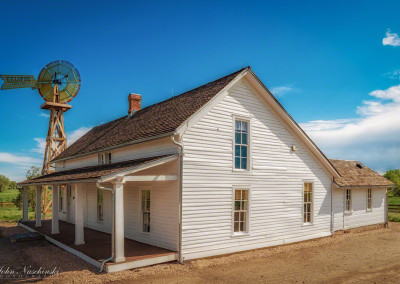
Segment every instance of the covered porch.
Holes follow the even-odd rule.
[[[57,172],[21,183],[24,187],[23,202],[23,218],[19,225],[31,231],[36,231],[44,235],[47,240],[74,254],[88,262],[108,272],[118,271],[170,261],[178,260],[179,243],[179,195],[178,162],[177,155],[167,155],[111,164],[88,167]],[[28,203],[27,196],[28,187],[34,185],[36,192],[36,204],[41,204],[41,194],[42,186],[49,185],[52,189],[52,220],[42,220],[40,206],[36,206],[36,221],[28,221],[27,215]]]
[[[63,248],[75,254],[78,252],[86,256],[84,259],[100,269],[101,262],[110,257],[112,243],[110,234],[87,228],[84,228],[85,240],[85,245],[75,245],[75,225],[64,221],[59,221],[59,226],[60,234],[51,234],[51,220],[42,220],[42,227],[35,227],[35,221],[26,221],[20,222],[20,225],[30,231],[35,231],[41,233],[49,241],[57,245],[61,244],[65,246]],[[125,261],[117,263],[109,262],[105,264],[104,270],[108,272],[118,271],[122,268],[128,269],[133,268],[172,261],[177,259],[177,252],[139,242],[124,237]]]

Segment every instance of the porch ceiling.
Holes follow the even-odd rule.
[[[95,181],[101,178],[105,177],[109,178],[114,175],[123,175],[130,172],[150,167],[154,164],[155,165],[163,161],[168,161],[178,156],[174,154],[172,155],[165,155],[147,158],[133,160],[110,164],[87,167],[56,172],[43,176],[34,179],[28,180],[18,183],[19,186],[28,185],[53,184],[60,183],[66,183],[82,181]]]

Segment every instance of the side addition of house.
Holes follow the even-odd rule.
[[[334,231],[369,225],[386,223],[387,189],[393,184],[359,162],[328,159],[290,116],[249,67],[159,103],[141,109],[141,95],[130,94],[128,115],[94,128],[55,158],[56,172],[20,183],[24,188],[24,211],[21,226],[44,234],[48,240],[75,254],[96,266],[109,272],[176,260],[180,261],[330,236]],[[53,215],[51,220],[27,221],[27,190],[35,186],[39,205],[41,187],[49,185],[53,190]]]

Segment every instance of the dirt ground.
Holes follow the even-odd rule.
[[[363,231],[357,230],[344,234],[340,234],[330,237],[277,247],[261,249],[219,257],[188,261],[183,265],[172,263],[107,274],[100,274],[90,265],[71,254],[43,240],[12,244],[6,237],[11,234],[26,231],[15,224],[0,223],[0,273],[8,268],[23,273],[24,268],[56,270],[57,274],[41,279],[4,279],[0,281],[20,283],[38,281],[46,283],[203,283],[252,283],[256,282],[273,283],[400,283],[400,223],[390,223],[389,228],[376,228]]]

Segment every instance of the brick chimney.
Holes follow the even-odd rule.
[[[128,99],[129,103],[129,107],[128,114],[131,114],[141,109],[141,100],[142,98],[140,94],[136,94],[133,93],[129,94]]]

